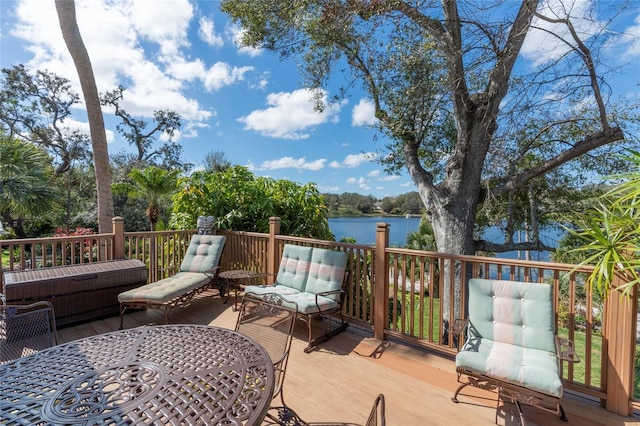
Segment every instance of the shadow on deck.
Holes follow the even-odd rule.
[[[306,345],[307,331],[304,323],[299,322],[293,342],[284,387],[284,397],[287,404],[297,411],[302,418],[310,422],[343,422],[347,424],[363,424],[378,393],[385,394],[387,424],[391,426],[428,425],[491,425],[496,423],[500,425],[518,425],[518,419],[511,407],[503,406],[496,410],[497,396],[490,392],[466,388],[460,395],[460,404],[452,403],[451,398],[457,386],[454,362],[420,349],[389,341],[379,341],[369,337],[366,332],[352,327],[307,355],[303,351]],[[562,402],[569,420],[565,423],[553,415],[524,407],[528,425],[597,426],[613,426],[638,424],[640,416],[624,417],[610,413],[600,407],[599,403],[566,391]],[[186,307],[174,310],[170,315],[170,323],[208,324],[234,329],[237,313],[232,311],[231,304],[224,304],[213,289]],[[118,330],[119,317],[111,317],[59,330],[60,343],[96,334]],[[126,328],[165,321],[160,311],[149,310],[127,313],[124,322]]]

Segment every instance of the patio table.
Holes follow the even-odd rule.
[[[259,424],[265,415],[272,397],[274,385],[274,372],[272,362],[267,352],[253,339],[228,329],[199,325],[162,325],[110,332],[62,344],[0,366],[0,418],[3,424],[183,424],[196,425]]]

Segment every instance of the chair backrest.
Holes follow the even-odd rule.
[[[373,406],[368,419],[365,426],[385,426],[386,422],[385,417],[385,402],[383,394],[379,394],[374,402]]]
[[[285,244],[276,280],[277,284],[279,284],[296,289],[304,292],[309,272],[313,248],[288,244]]]
[[[469,281],[469,313],[468,317],[470,321],[468,331],[470,338],[479,337],[523,347],[551,352],[556,352],[555,339],[555,329],[552,285],[542,283],[530,283],[474,278]]]
[[[54,310],[52,304],[46,301],[25,305],[0,305],[0,364],[6,363],[22,356],[30,355],[44,349],[48,348],[57,344],[56,330]]]
[[[241,306],[235,330],[252,338],[262,345],[269,354],[273,363],[275,372],[275,385],[273,397],[277,396],[281,392],[287,365],[297,310],[296,304],[285,300],[277,294],[267,293],[259,298],[245,293]]]
[[[313,294],[330,291],[334,291],[342,289],[347,261],[347,253],[333,250],[313,248],[310,266],[305,291]],[[337,301],[340,295],[337,293],[328,297]]]
[[[193,235],[191,239],[180,267],[180,272],[195,272],[204,273],[213,269],[218,266],[226,240],[225,236],[217,235]]]

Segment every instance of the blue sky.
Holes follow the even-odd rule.
[[[249,167],[256,175],[292,180],[300,183],[315,182],[321,192],[337,193],[355,192],[380,198],[413,191],[415,187],[406,173],[399,176],[387,176],[372,158],[377,150],[384,149],[385,139],[374,140],[373,111],[365,94],[356,88],[341,103],[328,103],[322,114],[314,111],[309,92],[300,87],[301,78],[292,59],[284,62],[269,52],[240,47],[238,40],[241,29],[233,25],[219,9],[217,1],[161,0],[76,0],[78,23],[92,62],[99,92],[111,91],[120,84],[126,88],[123,106],[133,116],[150,117],[155,109],[172,109],[183,117],[183,127],[174,140],[182,145],[184,160],[200,167],[207,152],[222,151],[231,162]],[[53,0],[0,0],[0,65],[6,68],[21,62],[31,69],[46,69],[69,79],[80,94],[77,75],[60,34]],[[615,29],[628,35],[619,38],[617,59],[622,73],[615,81],[614,89],[624,93],[638,90],[638,66],[640,55],[640,6],[634,3],[620,16]],[[543,33],[529,34],[523,53],[523,65],[534,66],[545,42]],[[110,153],[131,149],[115,130],[116,122],[110,109],[104,109]],[[88,132],[85,111],[78,109],[69,125]],[[588,0],[573,0],[574,8],[580,8]],[[327,99],[336,93],[329,88]]]

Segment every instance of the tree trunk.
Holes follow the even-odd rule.
[[[64,40],[77,70],[86,106],[90,130],[95,166],[96,185],[97,191],[99,233],[112,233],[113,204],[108,150],[104,122],[98,93],[90,59],[80,34],[76,19],[75,4],[73,0],[55,0],[55,4],[60,26]]]

